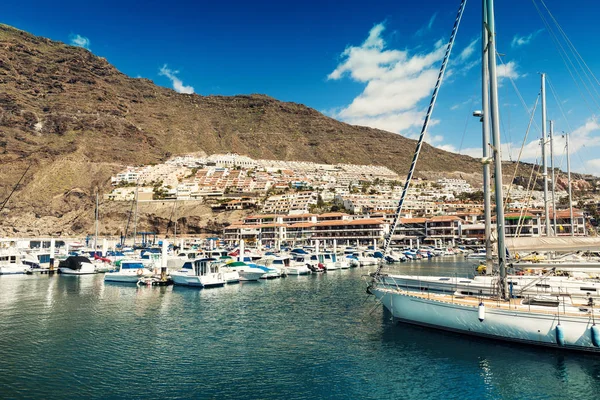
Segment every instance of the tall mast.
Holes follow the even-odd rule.
[[[551,196],[553,215],[552,221],[553,223],[553,236],[557,236],[557,220],[556,213],[557,215],[556,202],[556,193],[555,188],[556,184],[555,175],[554,163],[553,150],[554,145],[553,140],[553,122],[555,121],[550,120],[549,140],[550,148],[550,161],[551,175],[552,189]]]
[[[138,209],[138,184],[136,181],[135,200],[135,204],[134,223],[134,231],[133,246],[135,249],[135,245],[137,237],[137,229]]]
[[[490,141],[489,122],[490,118],[489,113],[489,77],[488,46],[487,15],[486,1],[483,1],[483,18],[482,45],[483,49],[482,70],[482,115],[481,119],[482,125],[482,140],[483,182],[484,206],[485,238],[486,260],[486,274],[491,274],[493,266],[492,259],[491,236],[491,210],[490,187],[490,164],[489,166],[490,152],[489,145]]]
[[[570,223],[571,227],[570,231],[570,235],[574,237],[574,230],[573,213],[572,190],[571,174],[570,167],[570,163],[569,140],[569,134],[565,134],[566,142],[567,163],[568,183],[568,197],[569,201],[570,219]]]
[[[501,297],[506,299],[508,294],[508,288],[506,278],[506,253],[505,242],[503,197],[502,176],[502,168],[499,113],[497,77],[496,66],[495,26],[494,13],[494,0],[484,0],[484,6],[486,10],[487,17],[488,41],[488,53],[490,88],[490,100],[491,122],[493,145],[495,184],[496,215],[497,219],[497,241],[499,265]]]
[[[98,191],[96,191],[95,208],[95,226],[94,247],[94,255],[96,255],[98,237],[98,233],[99,215],[99,206],[98,195]]]
[[[544,201],[545,223],[546,236],[550,236],[550,222],[548,206],[548,177],[546,159],[546,145],[547,141],[546,120],[546,106],[545,83],[545,73],[541,73],[541,89],[542,105],[541,103],[542,111],[542,137],[541,141],[542,151],[543,183],[544,193]]]

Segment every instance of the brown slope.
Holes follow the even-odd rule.
[[[109,177],[125,165],[161,162],[171,155],[203,150],[207,153],[234,152],[257,158],[311,161],[329,163],[379,164],[387,166],[403,175],[409,166],[416,141],[389,132],[342,123],[301,104],[281,102],[263,95],[225,97],[178,94],[171,90],[154,85],[150,80],[128,78],[103,59],[86,50],[32,35],[8,26],[0,24],[0,196],[5,196],[30,162],[32,168],[16,198],[11,201],[13,209],[33,210],[42,215],[59,215],[89,203],[89,197],[96,187],[106,187]],[[431,176],[438,172],[478,172],[480,167],[475,159],[447,152],[425,145],[419,163],[419,170]],[[69,201],[66,195],[75,187],[88,201]]]

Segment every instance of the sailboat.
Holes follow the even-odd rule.
[[[495,180],[498,267],[500,272],[495,298],[475,295],[440,294],[409,291],[399,286],[387,285],[379,266],[367,290],[372,294],[400,321],[432,328],[500,340],[596,353],[600,353],[600,327],[595,324],[595,317],[600,311],[593,298],[585,299],[572,298],[567,295],[552,297],[528,297],[521,299],[512,299],[509,293],[507,281],[501,160],[496,59],[494,12],[494,0],[483,0],[483,49],[482,53],[484,124],[489,117],[493,142],[492,150]],[[396,227],[418,158],[423,140],[464,9],[465,1],[462,0],[428,109],[394,220],[385,242],[384,253],[386,252]],[[486,92],[489,87],[489,112],[485,112],[488,105]]]

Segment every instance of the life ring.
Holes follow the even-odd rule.
[[[140,267],[137,271],[137,275],[140,276],[142,276],[144,273],[143,269],[141,268]]]

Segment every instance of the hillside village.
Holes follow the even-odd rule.
[[[173,157],[163,164],[129,167],[112,177],[113,191],[105,195],[105,200],[127,202],[150,202],[154,201],[195,202],[209,205],[215,213],[228,210],[246,210],[253,215],[230,224],[224,231],[224,240],[234,242],[241,239],[251,242],[261,241],[273,244],[292,241],[330,240],[334,239],[347,242],[380,240],[388,233],[404,184],[397,174],[383,166],[340,164],[334,165],[292,161],[258,160],[235,154],[215,154],[210,156],[192,155]],[[482,187],[474,187],[463,179],[440,178],[434,181],[417,179],[409,190],[404,204],[401,225],[395,233],[408,244],[414,241],[453,244],[460,242],[478,242],[484,237]],[[539,236],[545,233],[545,219],[543,209],[543,192],[515,186],[510,187],[506,227],[508,235]],[[557,230],[559,234],[569,234],[573,228],[575,235],[587,235],[591,227],[582,210],[575,210],[573,227],[571,227],[569,211],[557,209]],[[567,191],[556,191],[555,197],[563,206]]]

